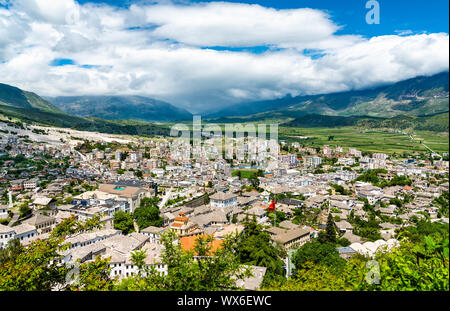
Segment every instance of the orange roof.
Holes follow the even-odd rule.
[[[186,216],[178,216],[174,218],[174,221],[179,221],[184,222],[188,220],[188,217]]]
[[[205,238],[207,236],[203,235],[199,235],[201,236],[185,236],[180,238],[180,241],[182,249],[186,251],[193,251],[196,241],[199,237]],[[217,251],[221,246],[223,242],[222,240],[215,239],[210,243],[211,245],[211,252],[213,253]]]
[[[407,190],[411,190],[414,188],[410,186],[406,186],[402,189]]]

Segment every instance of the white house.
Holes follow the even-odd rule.
[[[210,197],[210,203],[212,207],[223,208],[232,207],[237,205],[237,195],[230,193],[218,192],[211,196]]]

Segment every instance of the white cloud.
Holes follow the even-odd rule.
[[[114,8],[106,5],[78,4],[71,0],[65,0],[51,7],[47,0],[15,0],[9,10],[0,9],[0,60],[1,82],[15,85],[42,95],[135,94],[151,96],[183,106],[194,112],[217,109],[222,106],[244,100],[256,100],[273,98],[291,94],[314,94],[368,87],[382,83],[393,82],[424,74],[432,74],[449,69],[449,34],[392,35],[366,39],[359,36],[339,36],[335,34],[338,27],[324,12],[309,9],[287,10],[276,10],[255,5],[222,3],[187,5],[133,5],[126,9]],[[216,46],[240,47],[268,45],[274,48],[260,54],[238,51],[217,51],[203,47]],[[56,58],[73,59],[76,65],[53,67],[49,64]],[[304,48],[318,50],[325,55],[320,58],[311,58],[303,53]]]

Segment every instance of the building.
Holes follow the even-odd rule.
[[[53,217],[46,216],[39,213],[28,219],[26,220],[22,223],[27,224],[33,226],[36,230],[37,235],[38,235],[50,232],[56,224],[56,219]]]
[[[210,203],[212,207],[223,208],[232,207],[236,205],[237,205],[237,195],[230,193],[218,192],[211,196],[210,197]]]
[[[319,157],[305,157],[304,160],[304,165],[307,167],[316,167],[320,165],[322,163],[322,159]]]
[[[37,209],[43,209],[56,212],[57,205],[57,201],[53,198],[45,197],[37,197],[33,202],[34,208]]]
[[[189,217],[185,216],[184,212],[180,212],[178,216],[174,218],[173,223],[170,225],[169,229],[175,232],[179,235],[187,234],[192,232],[196,230],[198,228],[196,224],[190,221],[189,222]]]
[[[9,218],[8,217],[8,213],[9,209],[8,206],[4,205],[0,205],[0,220],[3,219]]]
[[[98,191],[101,192],[112,194],[116,195],[117,197],[127,201],[129,204],[132,213],[138,207],[139,207],[141,199],[145,197],[150,197],[151,195],[150,190],[146,188],[130,186],[126,186],[111,184],[100,184]]]
[[[145,235],[149,236],[149,239],[150,243],[155,243],[159,244],[160,242],[161,234],[167,229],[163,227],[161,227],[150,226],[140,231],[140,233]]]
[[[310,230],[299,228],[288,230],[282,230],[273,235],[272,236],[273,241],[278,242],[283,245],[285,249],[290,249],[299,248],[311,239],[310,236]]]
[[[33,190],[38,187],[39,183],[39,179],[37,178],[32,178],[34,179],[27,180],[23,182],[23,186],[24,190]]]

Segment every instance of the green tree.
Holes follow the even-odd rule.
[[[160,211],[157,204],[159,200],[156,196],[151,198],[144,198],[142,199],[139,207],[135,210],[133,214],[133,218],[136,219],[137,224],[140,230],[141,230],[150,226],[154,226],[159,227],[163,225],[163,219],[160,215]]]
[[[196,241],[193,251],[184,251],[179,243],[173,243],[178,238],[172,231],[164,232],[161,238],[161,242],[164,246],[164,250],[162,254],[162,263],[168,265],[168,270],[167,275],[160,274],[153,266],[147,266],[143,269],[145,273],[139,276],[132,276],[121,281],[116,288],[118,290],[158,290],[181,291],[204,291],[232,289],[237,289],[235,282],[236,278],[241,278],[250,276],[249,270],[244,268],[239,262],[234,249],[235,239],[229,238],[225,239],[220,248],[213,252],[212,249],[212,237],[199,237]]]
[[[325,238],[327,242],[334,243],[336,243],[336,226],[333,218],[331,213],[329,213],[328,216],[326,228]]]
[[[295,270],[308,269],[305,265],[307,262],[321,265],[325,265],[331,268],[342,268],[345,264],[345,260],[339,256],[339,254],[334,243],[321,243],[318,241],[313,241],[304,244],[300,249],[296,251],[292,259],[292,261],[297,269]]]
[[[264,284],[275,279],[284,280],[283,261],[279,258],[284,256],[281,250],[276,248],[271,242],[269,234],[263,231],[261,225],[258,224],[254,218],[251,219],[247,218],[244,221],[244,229],[238,239],[236,251],[239,259],[242,264],[261,266],[267,268],[265,277],[264,278]]]
[[[123,211],[119,211],[114,214],[114,228],[120,230],[126,235],[134,231],[134,227],[133,216],[130,214]]]

